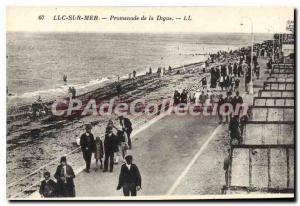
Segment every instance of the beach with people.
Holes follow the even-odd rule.
[[[224,101],[228,101],[233,98],[240,89],[244,87],[247,72],[251,72],[247,67],[247,54],[249,47],[245,45],[234,50],[224,50],[220,49],[200,61],[194,61],[180,65],[176,64],[153,66],[150,74],[149,67],[131,76],[128,75],[135,69],[130,69],[124,77],[109,80],[103,84],[96,84],[81,90],[76,88],[76,94],[70,95],[62,92],[57,99],[41,96],[27,98],[27,101],[16,101],[8,100],[7,117],[7,170],[8,194],[17,195],[24,196],[24,189],[28,189],[25,195],[35,191],[39,184],[32,186],[33,183],[38,183],[45,171],[54,172],[61,156],[67,154],[68,164],[72,165],[73,169],[78,172],[82,170],[82,166],[85,165],[79,146],[79,141],[86,124],[90,124],[95,137],[105,136],[108,121],[111,120],[115,125],[119,125],[119,114],[112,114],[111,116],[82,114],[85,105],[87,105],[90,99],[94,99],[99,106],[114,99],[119,103],[129,104],[138,99],[142,99],[149,105],[158,105],[158,110],[149,106],[150,115],[142,115],[135,116],[130,114],[126,115],[131,121],[134,133],[162,113],[167,108],[162,108],[163,99],[178,101],[177,103],[193,103],[198,102],[205,103],[208,99],[218,103],[220,94],[224,96]],[[51,106],[62,99],[69,101],[76,98],[82,102],[82,106],[68,115],[57,116],[53,115]],[[220,119],[217,115],[214,124],[230,122],[228,118]],[[141,140],[132,137],[132,150],[135,150],[136,140],[142,145]],[[263,56],[266,60],[271,57],[269,48]],[[57,104],[61,111],[66,108],[69,104]],[[144,107],[136,105],[136,109],[145,109]],[[68,82],[73,76],[68,74]],[[174,99],[176,90],[179,96]],[[68,84],[64,91],[68,91]],[[33,103],[35,110],[33,117]],[[262,55],[258,49],[257,54]],[[24,175],[29,177],[23,179]]]

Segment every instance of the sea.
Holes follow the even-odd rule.
[[[251,34],[227,33],[69,33],[19,32],[7,32],[7,38],[6,45],[7,51],[6,55],[7,71],[7,88],[10,100],[34,99],[38,96],[45,97],[59,96],[67,93],[70,86],[74,86],[77,90],[82,90],[97,86],[101,86],[103,83],[116,80],[118,75],[125,79],[134,69],[139,74],[143,74],[151,67],[154,72],[160,67],[179,67],[185,64],[204,61],[208,58],[208,54],[215,53],[220,50],[227,51],[250,45],[251,39]],[[271,34],[255,34],[255,41],[258,42],[271,38]],[[67,84],[63,80],[63,75],[67,75]]]

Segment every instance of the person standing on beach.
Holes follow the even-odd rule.
[[[122,187],[124,196],[136,196],[137,194],[137,190],[138,192],[141,188],[142,179],[138,168],[135,164],[132,163],[132,159],[133,159],[131,155],[127,155],[125,158],[126,163],[121,166],[121,169],[119,177],[119,182],[117,188],[117,190],[120,190]]]
[[[132,75],[133,73],[133,79],[137,78],[136,77],[136,71],[134,69]]]
[[[63,80],[66,84],[67,80],[67,75],[64,74],[63,76]]]
[[[91,132],[92,127],[90,124],[86,124],[85,127],[86,131],[85,133],[81,135],[80,142],[81,149],[83,154],[83,157],[85,161],[86,165],[85,172],[89,173],[91,161],[92,153],[94,152],[95,148],[95,142],[93,134]]]
[[[57,180],[57,189],[58,197],[75,197],[75,188],[74,181],[75,175],[73,169],[70,165],[67,164],[67,161],[65,156],[63,156],[62,158],[61,156],[60,164],[57,168],[54,176]]]
[[[120,117],[119,115],[120,124],[122,128],[122,130],[126,132],[128,139],[128,143],[129,149],[132,149],[131,136],[130,136],[133,130],[132,128],[132,124],[130,120],[127,118],[123,118],[125,117],[121,115]]]

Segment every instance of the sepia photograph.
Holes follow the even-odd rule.
[[[282,6],[212,7],[116,7],[7,6],[6,13],[6,200],[196,200],[283,199],[294,200],[296,187],[295,137],[296,133],[295,98],[295,17],[295,8]]]

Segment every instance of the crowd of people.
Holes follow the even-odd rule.
[[[122,163],[121,169],[119,177],[119,182],[116,189],[118,190],[122,188],[124,196],[135,196],[140,189],[142,180],[138,167],[132,163],[133,157],[126,152],[132,149],[131,134],[133,130],[131,121],[127,118],[123,116],[119,116],[117,120],[119,124],[115,124],[110,118],[106,127],[104,136],[94,138],[94,136],[91,131],[92,129],[92,124],[85,124],[85,133],[82,134],[80,138],[80,144],[83,157],[86,166],[84,170],[86,173],[90,173],[91,167],[91,162],[93,154],[95,159],[95,171],[102,170],[103,173],[108,172],[113,172],[114,166],[115,164]],[[75,187],[73,179],[76,177],[71,166],[67,164],[66,157],[62,157],[60,163],[54,175],[56,182],[51,179],[49,171],[44,173],[44,179],[41,183],[41,186],[39,191],[42,197],[75,197]]]
[[[209,59],[205,63],[203,71],[210,75],[210,79],[208,80],[206,75],[200,79],[198,85],[196,88],[184,89],[180,92],[176,89],[173,96],[174,104],[177,105],[182,103],[199,104],[203,106],[217,104],[217,108],[219,121],[219,124],[228,124],[229,135],[231,140],[229,141],[233,144],[242,144],[242,134],[246,123],[250,115],[250,111],[244,112],[241,107],[236,115],[236,113],[231,113],[224,115],[220,112],[220,109],[223,104],[228,103],[232,105],[233,111],[237,111],[237,105],[243,104],[243,99],[240,95],[240,85],[241,81],[245,81],[245,92],[249,92],[248,85],[255,74],[258,79],[260,76],[260,67],[257,59],[263,55],[270,59],[267,65],[272,63],[271,55],[269,47],[264,47],[260,44],[256,44],[254,48],[253,57],[253,64],[251,68],[251,51],[250,47],[227,51],[220,51],[215,54],[211,54]],[[226,114],[228,108],[225,107],[225,112]],[[254,71],[250,71],[252,67]]]
[[[253,76],[255,75],[258,80],[260,77],[260,67],[257,62],[258,56],[268,60],[267,61],[266,66],[269,71],[272,67],[272,63],[276,62],[281,61],[283,56],[279,49],[278,45],[274,44],[274,43],[271,39],[260,44],[254,44],[253,65],[254,70],[253,72]],[[230,138],[230,145],[242,144],[243,140],[242,138],[245,130],[245,126],[250,117],[248,112],[247,115],[239,116],[233,116],[230,121],[228,127]],[[238,64],[241,70],[241,74],[245,73],[245,87],[247,92],[247,85],[251,79],[251,68],[249,63],[250,57],[249,49],[248,47],[248,53],[243,53],[247,55],[242,59],[242,55],[240,58]],[[230,163],[232,150],[228,148],[226,156],[223,163],[223,167],[225,174],[225,185],[228,186],[229,184],[229,177]],[[242,102],[242,98],[237,94],[235,102]],[[273,50],[273,45],[275,47]],[[239,73],[239,68],[238,71]]]
[[[228,124],[228,128],[230,139],[230,144],[241,144],[245,125],[249,118],[249,114],[243,115],[241,111],[224,115],[220,111],[221,106],[226,103],[231,104],[235,112],[237,105],[243,103],[243,99],[240,95],[240,82],[245,80],[245,88],[247,93],[248,85],[254,73],[258,79],[260,76],[260,68],[257,59],[259,56],[270,57],[266,67],[271,67],[272,61],[269,47],[262,47],[259,43],[255,48],[253,56],[253,64],[251,67],[251,52],[250,48],[243,48],[233,51],[220,51],[215,54],[211,54],[209,59],[202,68],[202,74],[211,74],[209,79],[205,76],[199,80],[200,87],[195,90],[186,88],[181,91],[175,90],[173,98],[175,105],[182,104],[198,104],[205,105],[209,100],[209,104],[218,104],[218,114],[219,124]],[[109,120],[106,127],[104,136],[94,136],[91,131],[92,127],[89,123],[85,127],[85,131],[80,138],[80,144],[83,156],[86,166],[84,171],[90,174],[91,166],[91,162],[93,154],[95,159],[95,171],[109,172],[113,172],[115,164],[122,163],[119,179],[116,189],[118,190],[122,188],[124,196],[135,196],[141,188],[142,179],[138,167],[132,163],[133,159],[132,155],[127,154],[128,150],[132,150],[131,134],[133,130],[131,121],[123,116],[119,116],[116,124],[113,120]],[[39,191],[42,197],[75,197],[74,172],[71,166],[67,164],[67,157],[62,157],[54,175],[56,181],[52,180],[49,172],[44,172],[44,179],[41,183]],[[229,157],[226,157],[224,163],[225,176],[228,175],[229,161]],[[116,87],[119,95],[121,93],[122,87],[118,83]],[[164,73],[167,71],[164,69],[158,69],[158,73]],[[152,74],[151,66],[146,74]],[[136,78],[136,73],[134,70],[132,78]],[[171,66],[167,70],[172,71]],[[229,179],[225,177],[226,182]]]

